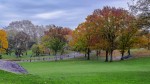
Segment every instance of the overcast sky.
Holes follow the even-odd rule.
[[[9,25],[9,23],[13,21],[24,20],[29,20],[33,22],[34,24],[43,25],[54,24],[58,26],[69,27],[73,29],[77,27],[78,24],[84,21],[87,15],[91,14],[94,10],[94,9],[103,8],[103,6],[110,6],[121,7],[127,9],[128,9],[127,1],[128,2],[132,0],[0,0],[0,27],[4,27]]]

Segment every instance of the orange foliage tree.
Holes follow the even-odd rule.
[[[0,54],[5,51],[8,47],[7,34],[4,30],[0,30]]]
[[[86,19],[86,21],[79,25],[75,30],[73,34],[73,38],[72,43],[74,47],[78,47],[79,49],[81,48],[85,49],[86,52],[87,50],[88,58],[89,60],[89,51],[92,50],[105,50],[106,52],[106,61],[108,61],[108,54],[110,54],[110,61],[113,61],[113,51],[118,48],[118,40],[119,41],[123,43],[121,44],[119,44],[120,45],[120,49],[123,51],[126,49],[121,46],[131,47],[130,46],[131,42],[133,42],[131,39],[132,36],[133,38],[137,30],[133,27],[136,25],[132,24],[132,19],[134,19],[134,17],[128,13],[128,11],[121,8],[109,7],[107,6],[102,9],[98,9],[94,10],[93,14],[88,16]],[[125,42],[124,44],[124,40],[120,39],[125,37],[121,37],[122,34],[123,36],[123,30],[127,30],[125,31],[124,31],[126,38],[128,37],[127,43]]]

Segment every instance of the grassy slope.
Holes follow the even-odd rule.
[[[27,75],[23,74],[25,75],[10,73],[11,72],[7,72],[0,70],[0,84],[42,84],[47,80],[43,79],[42,80],[39,76],[35,76],[28,74],[30,75]]]
[[[16,84],[22,82],[21,84],[39,84],[37,83],[45,84],[43,83],[52,84],[149,84],[150,80],[150,58],[142,58],[138,59],[128,60],[125,61],[108,63],[97,61],[85,61],[79,60],[81,61],[71,60],[66,61],[50,62],[44,62],[24,63],[20,63],[22,66],[26,68],[29,72],[30,73],[34,75],[18,75],[7,73],[2,73],[2,71],[0,71],[0,83],[9,84],[12,82],[12,83]],[[19,81],[15,83],[11,81]]]

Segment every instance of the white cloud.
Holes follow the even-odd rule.
[[[33,16],[34,18],[45,19],[54,19],[59,18],[67,14],[66,13],[65,11],[55,11],[53,12],[48,12],[36,14],[37,15]]]

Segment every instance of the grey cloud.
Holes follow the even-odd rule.
[[[33,23],[42,25],[51,24],[56,24],[56,25],[68,27],[75,28],[79,23],[83,22],[87,15],[91,14],[92,13],[94,9],[101,8],[106,5],[114,6],[119,7],[127,7],[126,2],[130,0],[122,1],[124,0],[0,0],[0,8],[1,12],[0,21],[0,27],[3,27],[8,25],[11,21],[27,19],[32,21]]]

